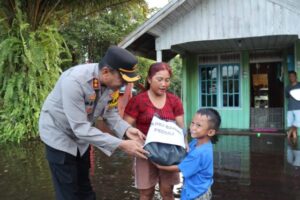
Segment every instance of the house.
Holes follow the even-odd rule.
[[[168,61],[179,53],[183,60],[183,101],[186,115],[185,119],[188,124],[194,112],[200,107],[212,107],[218,110],[222,117],[222,129],[233,129],[280,130],[286,128],[286,100],[284,96],[284,89],[288,82],[288,70],[295,70],[300,76],[300,42],[299,38],[300,32],[300,0],[172,0],[143,24],[125,38],[119,45],[131,51],[137,55],[160,61]]]

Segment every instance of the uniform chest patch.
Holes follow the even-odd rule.
[[[111,93],[110,97],[111,95],[111,99],[108,103],[108,108],[111,108],[109,109],[116,107],[118,105],[119,91],[118,89],[117,91],[116,91],[112,93]]]

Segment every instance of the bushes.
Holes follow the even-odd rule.
[[[29,31],[29,25],[23,21],[22,13],[18,10],[18,14],[14,21],[12,27],[2,39],[0,43],[0,133],[0,142],[15,141],[19,141],[37,136],[38,132],[38,118],[42,103],[54,85],[60,73],[60,65],[64,62],[69,60],[69,54],[63,39],[56,29],[48,26],[44,26],[34,31]],[[65,59],[62,58],[64,55]]]

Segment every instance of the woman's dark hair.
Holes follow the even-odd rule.
[[[146,79],[145,88],[147,91],[150,87],[150,84],[148,83],[148,79],[151,79],[158,71],[167,70],[169,73],[171,78],[172,76],[172,70],[168,63],[162,62],[158,62],[154,63],[150,65]]]

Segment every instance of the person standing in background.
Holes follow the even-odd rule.
[[[298,101],[294,98],[291,96],[290,91],[294,89],[300,89],[300,84],[297,80],[297,73],[294,71],[289,71],[289,73],[288,73],[290,85],[287,86],[285,91],[285,95],[288,100],[288,104],[287,121],[287,125],[289,129],[287,133],[287,137],[290,138],[297,138],[297,128],[300,127],[300,101]]]

